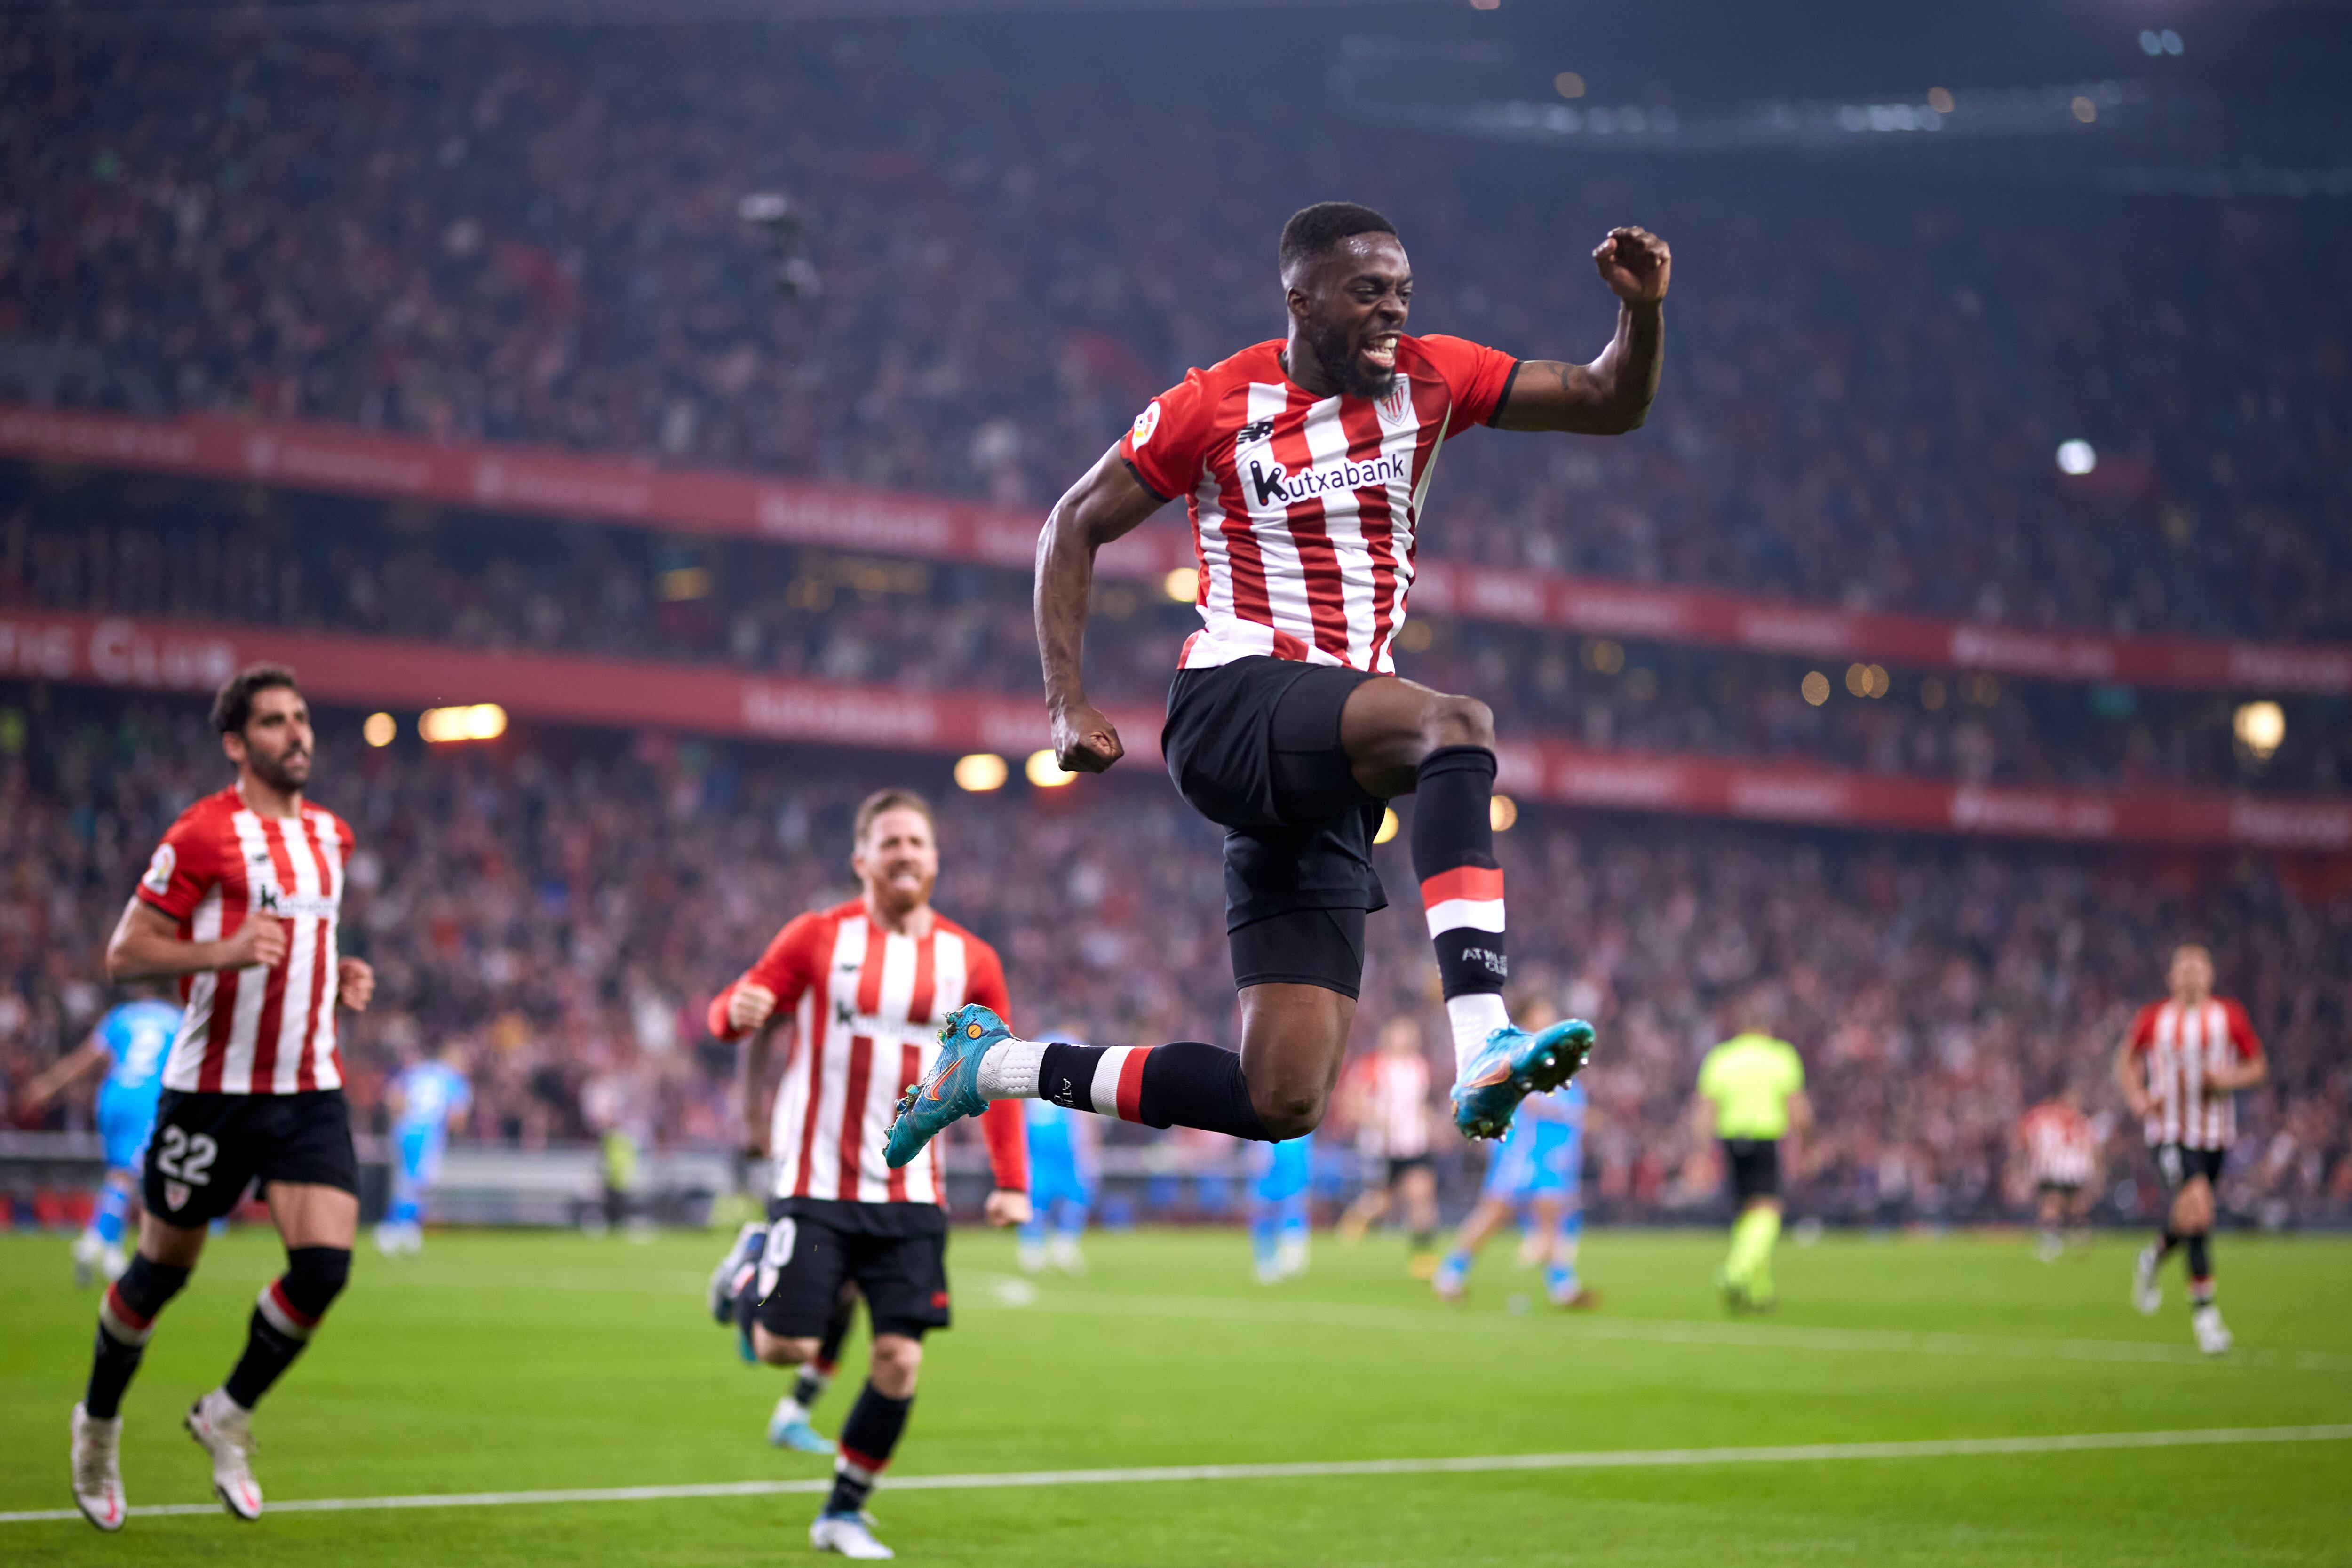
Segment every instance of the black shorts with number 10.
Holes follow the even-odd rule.
[[[779,1196],[769,1201],[770,1233],[758,1277],[755,1322],[779,1339],[814,1339],[823,1334],[845,1279],[854,1280],[867,1304],[872,1331],[920,1339],[927,1331],[950,1326],[950,1295],[944,1262],[947,1237],[947,1213],[933,1204],[904,1202],[879,1203]]]
[[[236,1207],[248,1184],[278,1182],[319,1184],[357,1194],[358,1173],[347,1102],[341,1089],[281,1094],[233,1094],[163,1090],[142,1173],[142,1198],[148,1212],[168,1224],[194,1228],[226,1215]]]
[[[1386,805],[1359,785],[1340,741],[1340,714],[1351,692],[1373,675],[1349,668],[1252,655],[1218,666],[1180,670],[1171,686],[1161,744],[1171,775],[1188,804],[1225,829],[1224,869],[1229,941],[1237,987],[1274,983],[1315,984],[1355,998],[1361,984],[1365,915],[1387,905],[1370,852]]]

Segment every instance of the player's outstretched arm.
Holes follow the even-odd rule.
[[[286,962],[288,933],[283,921],[268,914],[250,914],[228,938],[205,942],[183,940],[173,920],[135,897],[131,900],[109,943],[104,960],[108,977],[118,984],[141,979],[176,977],[203,972],[240,969],[257,965],[272,967]]]
[[[31,1080],[17,1099],[16,1109],[28,1113],[40,1110],[49,1100],[82,1078],[110,1065],[113,1054],[95,1035]]]
[[[1163,501],[1139,481],[1115,446],[1056,503],[1041,531],[1035,561],[1034,613],[1054,749],[1062,768],[1100,773],[1122,756],[1124,748],[1110,720],[1086,699],[1082,682],[1083,640],[1097,551],[1141,524]]]
[[[1662,304],[1670,279],[1671,253],[1665,242],[1640,227],[1615,228],[1592,253],[1599,273],[1622,301],[1615,334],[1601,354],[1588,365],[1531,360],[1521,364],[1496,423],[1503,430],[1610,435],[1626,433],[1642,426],[1659,385],[1662,364],[1663,325]]]

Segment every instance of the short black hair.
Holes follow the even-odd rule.
[[[249,666],[236,673],[216,691],[211,711],[211,721],[218,733],[242,733],[250,717],[255,695],[263,690],[278,687],[300,692],[293,669],[278,664],[262,663]]]
[[[1349,237],[1368,233],[1396,235],[1394,226],[1377,210],[1349,202],[1323,202],[1300,209],[1285,223],[1280,238],[1277,264],[1286,277],[1295,264],[1318,258]]]

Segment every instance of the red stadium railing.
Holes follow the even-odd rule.
[[[720,668],[478,649],[338,635],[116,617],[0,613],[0,676],[138,689],[206,691],[244,663],[268,658],[296,665],[310,695],[323,702],[407,708],[493,702],[525,719],[599,726],[637,727],[946,754],[982,750],[1023,755],[1046,742],[1043,703],[1034,699],[774,679]],[[1931,779],[1608,750],[1542,737],[1500,744],[1503,788],[1527,799],[1589,808],[1654,811],[1854,827],[2338,854],[2352,850],[2352,803],[2133,788],[2110,792],[1962,785]],[[1128,772],[1157,770],[1159,712],[1131,707],[1112,712],[1131,751]]]
[[[257,423],[203,414],[154,423],[110,416],[0,406],[0,458],[135,469],[374,497],[418,499],[504,512],[590,518],[645,527],[1022,568],[1033,560],[1039,512],[900,492],[716,471],[667,469],[645,461],[581,456],[543,448],[436,442],[324,426]],[[1483,568],[1429,559],[1412,595],[1422,612],[1626,637],[1835,659],[1875,659],[1924,668],[1980,669],[2031,678],[2271,693],[2352,694],[2352,647],[2032,631],[1918,616],[1836,610],[1701,588],[1658,587],[1529,570]],[[1151,581],[1194,563],[1185,532],[1162,521],[1111,546],[1101,559],[1105,573]]]

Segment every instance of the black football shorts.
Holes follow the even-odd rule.
[[[341,1089],[283,1094],[233,1094],[163,1090],[142,1173],[142,1198],[148,1211],[170,1225],[190,1227],[201,1226],[233,1211],[249,1184],[278,1182],[321,1184],[357,1194],[358,1170],[345,1095]]]

